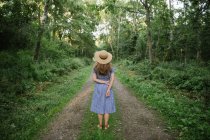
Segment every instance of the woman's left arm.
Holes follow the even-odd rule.
[[[114,73],[112,73],[111,76],[108,86],[106,94],[106,96],[110,96],[110,90],[113,84],[114,80],[115,76],[114,78]]]

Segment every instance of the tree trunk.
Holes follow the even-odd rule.
[[[85,55],[84,54],[84,48],[82,48],[81,51],[81,56]]]
[[[201,26],[202,28],[200,21],[201,21],[200,18],[200,13],[203,11],[199,9],[200,2],[198,1],[194,1],[194,4],[196,8],[196,14],[195,18],[196,16],[195,22],[196,20],[195,30],[196,38],[197,42],[196,40],[197,44],[197,49],[196,60],[199,61],[200,61],[200,60],[201,56],[200,58],[201,52],[201,42],[200,38]]]
[[[34,60],[37,61],[39,57],[39,54],[41,46],[41,41],[44,30],[44,27],[46,23],[48,15],[48,11],[50,0],[46,0],[45,2],[44,9],[43,18],[41,22],[41,24],[38,30],[38,33],[36,46],[34,56]]]
[[[118,27],[117,40],[117,47],[116,56],[118,61],[119,54],[119,50],[120,38],[120,32],[121,28],[120,30],[121,26],[121,21],[120,12],[119,14],[118,23]]]
[[[160,35],[160,31],[161,29],[159,27],[158,32],[158,38],[156,43],[156,47],[155,51],[156,49],[155,54],[155,59],[158,55],[159,57],[158,49],[159,49]]]
[[[185,67],[187,63],[187,55],[188,51],[187,53],[188,49],[188,45],[187,47],[188,43],[187,45],[188,39],[188,35],[187,38],[185,42],[185,43],[184,47],[185,45],[184,52],[185,54],[184,59],[184,63]],[[186,12],[188,7],[186,3],[186,0],[184,0],[184,16],[186,19]],[[185,19],[184,24],[187,28],[187,22]]]
[[[111,48],[112,53],[114,56],[114,52],[112,42],[109,43],[109,44]]]
[[[152,52],[152,43],[151,30],[151,26],[150,17],[151,11],[150,7],[152,6],[148,6],[148,4],[146,0],[145,2],[146,15],[146,19],[147,31],[147,43],[149,59],[150,63],[154,62],[153,61]]]
[[[138,35],[137,30],[137,18],[138,8],[138,4],[137,6],[134,2],[133,5],[135,13],[134,11],[133,13],[133,28],[132,41],[132,45],[131,52],[136,51],[137,52],[136,46],[137,44]]]
[[[188,50],[187,45],[185,45],[184,54],[185,52],[184,57],[184,63],[185,67],[187,63],[187,56],[188,56],[187,52]]]
[[[171,45],[173,41],[173,28],[172,30],[173,22],[173,16],[172,9],[171,0],[169,0],[169,4],[170,18],[170,36],[169,41],[170,39],[169,45],[169,49],[171,49]]]
[[[171,0],[170,0],[166,0],[166,3],[168,1],[169,3],[169,21],[170,19],[169,30],[170,30],[169,33],[169,39],[168,46],[166,50],[166,53],[164,54],[166,54],[164,59],[166,59],[163,61],[168,60],[172,59],[169,57],[171,55],[171,51],[173,39],[173,28],[172,30],[173,24],[173,18],[172,7]]]
[[[198,61],[200,61],[201,57],[201,51],[199,50],[197,50],[196,59]]]
[[[56,31],[55,27],[52,31],[52,40],[55,40]]]

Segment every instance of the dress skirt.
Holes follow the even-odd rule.
[[[96,113],[99,114],[108,114],[116,112],[114,97],[113,91],[111,88],[110,92],[110,96],[106,96],[106,92],[108,85],[105,84],[95,83],[93,96],[92,99],[91,107],[91,111]]]

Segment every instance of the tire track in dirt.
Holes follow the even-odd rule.
[[[137,100],[137,98],[130,93],[117,79],[115,79],[114,86],[116,90],[116,94],[119,105],[119,109],[121,116],[121,122],[122,132],[125,140],[173,140],[174,138],[166,132],[166,130],[163,125],[163,122],[162,122],[155,116],[154,111],[147,109],[144,104]]]
[[[59,113],[58,117],[55,118],[49,125],[46,131],[46,133],[41,134],[40,139],[43,140],[76,140],[80,132],[81,127],[84,114],[88,106],[87,106],[92,90],[91,86],[93,82],[92,81],[90,77],[89,79],[85,85],[84,85],[82,90],[68,103],[61,113]]]

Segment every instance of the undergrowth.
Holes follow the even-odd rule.
[[[166,121],[168,125],[168,129],[172,131],[178,131],[178,139],[195,140],[204,140],[210,138],[210,126],[209,121],[210,111],[209,107],[204,102],[203,98],[189,98],[189,96],[185,96],[187,91],[180,90],[180,88],[174,88],[170,87],[164,80],[158,78],[154,78],[154,77],[150,75],[146,75],[146,73],[155,72],[155,69],[164,69],[164,66],[160,66],[152,68],[148,66],[148,64],[144,62],[137,64],[128,64],[124,66],[125,62],[120,62],[122,63],[118,63],[118,67],[117,74],[121,81],[134,91],[135,95],[141,100],[143,100],[147,104],[158,111],[159,111]],[[156,74],[157,77],[161,77],[161,74],[164,76],[171,75],[173,74],[169,73],[171,72],[167,73],[163,72],[165,73],[161,73]],[[177,71],[168,67],[166,71]],[[192,76],[196,77],[199,73],[192,75]],[[181,84],[182,81],[177,81]],[[198,90],[197,88],[192,90]],[[200,67],[201,71],[206,71],[202,70]],[[178,76],[180,74],[177,72]],[[168,77],[170,80],[170,76]]]
[[[82,86],[89,76],[90,72],[90,67],[86,67],[79,70],[75,70],[70,72],[63,76],[58,78],[52,83],[50,83],[44,88],[32,93],[27,93],[16,96],[11,96],[11,99],[5,98],[1,93],[0,98],[3,102],[1,108],[1,112],[0,119],[1,117],[0,135],[2,140],[15,139],[32,139],[40,130],[46,126],[46,125],[56,113],[58,113],[69,100],[73,98],[76,93],[80,90]]]

